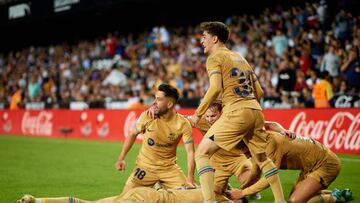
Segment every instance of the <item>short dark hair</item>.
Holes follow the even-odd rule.
[[[165,93],[165,96],[173,98],[175,101],[176,104],[179,98],[179,94],[178,90],[174,87],[168,84],[165,83],[158,86],[158,91],[161,91]]]
[[[218,37],[218,38],[222,43],[226,43],[229,38],[230,29],[223,23],[221,22],[215,21],[213,22],[204,22],[200,24],[200,28],[202,31],[206,31],[210,34]]]

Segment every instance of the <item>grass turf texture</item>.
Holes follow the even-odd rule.
[[[115,170],[114,165],[121,148],[121,143],[116,142],[89,141],[16,136],[3,136],[0,136],[0,203],[12,203],[24,194],[31,194],[37,197],[50,197],[71,196],[89,200],[94,200],[119,194],[123,186],[134,166],[137,153],[140,146],[139,144],[135,144],[126,159],[126,172],[119,172]],[[330,185],[329,189],[338,188],[342,189],[349,188],[353,191],[355,202],[360,191],[360,187],[358,167],[360,162],[360,156],[339,155],[342,162],[342,168],[337,180]],[[291,187],[297,176],[298,171],[285,171],[280,171],[283,188],[286,196],[289,194]],[[178,163],[186,172],[186,161],[185,150],[182,146],[178,148]],[[272,202],[273,197],[269,188],[261,193],[263,199],[259,202]],[[233,177],[230,182],[232,186],[239,186]]]

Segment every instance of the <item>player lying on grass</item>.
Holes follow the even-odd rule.
[[[145,111],[142,113],[136,123],[136,127],[130,135],[126,137],[123,147],[115,166],[117,170],[121,171],[125,170],[125,157],[133,145],[138,134],[143,133],[143,142],[136,160],[136,165],[132,173],[128,179],[123,190],[125,192],[132,188],[142,186],[152,187],[155,183],[159,181],[167,188],[178,188],[185,184],[194,186],[194,172],[195,168],[194,153],[194,145],[192,135],[192,128],[189,121],[174,110],[175,106],[179,97],[178,89],[166,84],[161,84],[156,93],[154,104],[155,112],[157,116],[155,119],[150,118]],[[182,138],[187,154],[188,176],[186,177],[176,162],[176,150],[178,143]]]
[[[190,189],[186,188],[172,189],[156,189],[148,187],[138,187],[129,190],[129,191],[118,196],[111,197],[98,200],[94,201],[89,201],[71,197],[49,198],[50,197],[42,198],[36,198],[30,195],[26,195],[15,203],[203,203],[204,199],[200,188]],[[218,202],[233,202],[227,199],[226,197],[217,195],[216,197]],[[243,203],[241,200],[235,202],[239,203]]]
[[[290,193],[289,203],[302,203],[306,202],[311,203],[324,203],[345,202],[351,199],[352,197],[351,191],[347,189],[342,191],[335,189],[332,193],[328,191],[321,191],[325,189],[335,180],[339,173],[340,169],[340,161],[336,155],[322,144],[310,138],[298,136],[294,139],[291,139],[279,133],[270,131],[268,134],[266,154],[273,160],[277,167],[281,169],[300,170],[301,172]],[[242,190],[235,189],[230,191],[230,195],[233,200],[239,199],[247,195],[253,194],[263,190],[269,186],[265,178],[261,178],[258,182],[251,186]],[[261,173],[260,169],[254,165],[252,175],[259,177]],[[245,153],[249,156],[248,149],[245,143],[241,142],[240,146]]]

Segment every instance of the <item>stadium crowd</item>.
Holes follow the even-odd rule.
[[[172,28],[164,26],[156,26],[152,30],[137,34],[129,34],[110,33],[105,37],[100,37],[91,41],[81,41],[76,44],[66,43],[46,46],[30,47],[0,55],[0,102],[11,109],[24,107],[25,102],[46,102],[46,107],[59,108],[72,101],[82,101],[90,103],[128,100],[137,108],[150,104],[153,100],[152,89],[164,81],[178,88],[182,99],[200,99],[208,87],[208,80],[205,65],[206,56],[204,56],[200,42],[201,34],[199,28],[193,26]],[[273,9],[266,9],[258,15],[249,15],[231,16],[224,22],[231,27],[231,33],[229,47],[246,58],[255,71],[263,87],[266,98],[272,98],[284,108],[299,107],[326,107],[333,106],[332,97],[336,94],[351,94],[360,96],[360,58],[359,53],[360,41],[360,17],[340,9],[335,16],[328,15],[326,4],[320,3],[307,4],[303,7],[297,6],[286,9],[278,6]],[[321,94],[324,89],[327,94]]]

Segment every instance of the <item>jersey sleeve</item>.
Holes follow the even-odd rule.
[[[144,132],[146,127],[146,124],[150,122],[148,121],[151,121],[151,119],[147,114],[146,112],[143,112],[140,116],[136,122],[135,129],[137,133]]]
[[[186,144],[193,143],[192,131],[192,127],[189,121],[187,120],[186,119],[183,129],[183,136],[182,134],[183,143]]]
[[[216,55],[208,57],[207,61],[206,62],[206,67],[209,77],[213,74],[221,74],[221,59],[219,55]]]

